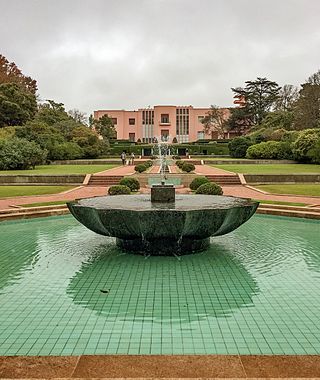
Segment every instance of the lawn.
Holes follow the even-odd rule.
[[[28,204],[21,204],[21,206],[26,207],[35,207],[44,206],[61,205],[65,205],[67,201],[53,201],[51,202],[39,202]]]
[[[320,184],[277,184],[275,185],[259,185],[254,187],[258,187],[257,188],[270,193],[275,194],[288,194],[297,195],[316,196],[320,196]]]
[[[4,171],[4,170],[0,171],[0,175],[17,175],[32,174],[30,175],[45,174],[65,175],[72,174],[91,174],[99,172],[113,168],[119,165],[108,164],[104,164],[96,165],[44,165],[38,166],[33,170],[8,170]]]
[[[210,164],[210,166],[214,166],[220,169],[223,169],[231,172],[249,174],[320,174],[320,165],[306,164],[237,164],[231,165],[218,164],[214,165]]]
[[[260,202],[260,204],[266,204],[277,205],[294,206],[305,206],[308,204],[303,203],[293,202],[277,201],[265,200],[261,200],[253,199],[256,201]]]
[[[8,185],[4,186],[0,186],[0,198],[10,197],[23,196],[36,195],[51,194],[55,194],[69,190],[73,189],[75,187],[73,186],[19,186],[15,186]]]

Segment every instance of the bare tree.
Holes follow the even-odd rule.
[[[77,122],[83,124],[87,124],[87,118],[86,113],[84,113],[77,109],[73,109],[68,111],[68,115],[69,115]]]
[[[204,132],[207,134],[212,134],[217,131],[218,137],[219,138],[224,138],[224,135],[226,130],[226,126],[227,118],[225,109],[219,108],[219,107],[215,105],[211,105],[210,111],[207,114],[202,120],[202,123],[204,127]]]
[[[279,96],[277,100],[275,105],[275,109],[281,111],[292,111],[297,100],[298,100],[299,96],[299,89],[295,86],[288,84],[286,84],[280,89]]]

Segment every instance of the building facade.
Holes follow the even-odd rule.
[[[129,140],[133,142],[151,143],[160,138],[166,137],[170,143],[175,139],[179,143],[184,143],[196,141],[202,139],[212,139],[227,138],[231,137],[229,132],[222,133],[217,131],[213,131],[205,135],[201,121],[207,114],[210,108],[195,108],[191,106],[166,106],[158,105],[151,108],[139,109],[135,111],[117,110],[100,110],[94,111],[94,118],[98,119],[104,115],[107,115],[111,118],[116,129],[118,140]],[[222,108],[225,118],[228,119],[231,111],[227,108]]]

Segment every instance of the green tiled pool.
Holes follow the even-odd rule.
[[[229,235],[212,239],[211,248],[204,253],[180,257],[147,257],[124,254],[115,246],[113,239],[100,236],[86,229],[70,216],[0,223],[0,355],[68,355],[91,354],[320,354],[320,223],[315,221],[258,215]]]

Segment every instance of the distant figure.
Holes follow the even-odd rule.
[[[123,166],[126,164],[126,153],[123,151],[121,154],[121,158]]]
[[[134,164],[135,155],[133,151],[131,154],[131,165],[135,165]]]

